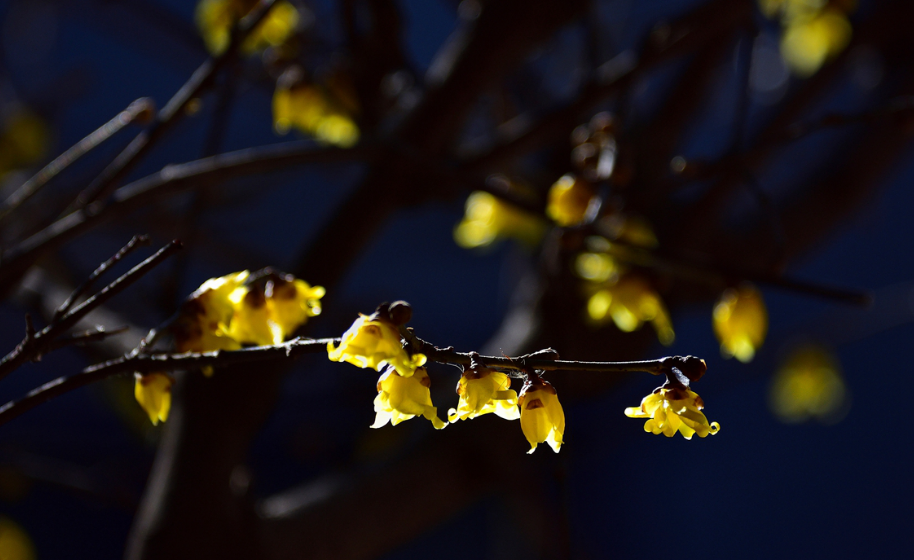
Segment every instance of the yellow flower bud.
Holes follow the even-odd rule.
[[[361,315],[343,335],[339,346],[335,348],[332,342],[328,343],[328,358],[332,361],[347,362],[362,368],[372,368],[379,371],[386,365],[393,366],[402,377],[411,377],[418,367],[426,363],[426,355],[419,353],[409,355],[403,347],[398,329],[388,321],[381,319],[372,319],[367,316]]]
[[[709,433],[713,435],[721,429],[717,422],[708,423],[706,416],[701,411],[704,406],[702,399],[694,392],[684,387],[665,388],[661,387],[643,399],[640,408],[626,408],[624,412],[626,416],[633,418],[648,418],[643,429],[656,435],[662,433],[668,437],[672,437],[677,431],[682,434],[685,439],[690,440],[695,434],[704,439]]]
[[[592,186],[584,180],[569,174],[562,177],[552,185],[549,191],[546,213],[559,226],[566,227],[578,225],[584,221],[591,199],[597,194]]]
[[[526,382],[518,399],[518,403],[521,409],[520,421],[522,430],[531,447],[527,454],[533,453],[539,443],[547,442],[557,454],[562,446],[565,427],[565,419],[563,409],[551,384],[537,377],[533,377]]]
[[[721,353],[725,358],[735,357],[745,363],[750,362],[765,339],[768,326],[768,316],[762,295],[752,284],[743,284],[737,289],[727,289],[714,307],[713,316],[714,331],[721,345]]]
[[[171,389],[174,382],[170,376],[162,372],[158,372],[144,375],[137,373],[135,384],[135,398],[140,405],[147,414],[154,425],[167,420],[171,404]]]
[[[493,412],[506,420],[514,420],[520,417],[517,392],[510,390],[511,380],[506,374],[482,367],[467,369],[460,378],[456,391],[459,396],[458,408],[448,410],[448,417],[451,422],[458,420],[470,419]]]
[[[425,368],[420,367],[416,369],[414,374],[408,377],[401,376],[394,367],[388,367],[377,383],[378,395],[374,402],[376,418],[371,428],[379,428],[389,423],[394,425],[417,416],[422,416],[431,421],[435,429],[442,429],[448,424],[437,417],[437,408],[432,405],[429,388],[430,384],[430,379]]]

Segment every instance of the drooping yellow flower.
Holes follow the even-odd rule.
[[[806,77],[813,74],[829,59],[841,52],[849,43],[852,32],[852,27],[844,14],[838,10],[826,9],[814,15],[794,18],[787,22],[781,39],[781,54],[790,69],[799,76]]]
[[[624,332],[632,332],[640,328],[644,322],[651,322],[657,333],[658,338],[663,345],[671,345],[675,338],[669,315],[660,297],[644,278],[631,274],[625,274],[614,284],[599,290],[590,297],[587,306],[588,315],[595,321],[605,321],[611,318],[617,327]]]
[[[371,428],[380,428],[389,422],[394,425],[417,416],[422,416],[431,421],[435,429],[442,429],[448,424],[437,417],[437,408],[432,405],[430,394],[430,379],[425,368],[420,367],[415,369],[415,373],[408,377],[401,376],[394,367],[388,367],[381,376],[377,384],[378,394],[374,402],[374,407],[377,414]]]
[[[321,310],[319,300],[325,293],[324,287],[318,286],[312,287],[303,280],[279,277],[269,280],[264,288],[257,286],[241,286],[232,291],[228,297],[234,311],[227,333],[232,338],[242,344],[270,345],[281,343],[309,318],[320,314]]]
[[[596,193],[592,185],[586,181],[571,174],[563,176],[550,187],[546,211],[548,216],[560,226],[567,227],[581,224],[585,219],[590,202]]]
[[[565,427],[565,419],[563,410],[552,385],[538,377],[532,376],[525,384],[518,399],[518,403],[521,409],[520,421],[522,430],[531,447],[527,454],[533,453],[539,443],[548,443],[557,454],[562,446]]]
[[[373,319],[368,316],[361,315],[343,335],[339,346],[335,348],[332,342],[328,343],[328,356],[331,361],[347,362],[362,368],[372,368],[379,371],[386,365],[392,366],[402,376],[407,378],[413,375],[417,368],[425,364],[427,357],[423,354],[417,353],[410,356],[402,346],[400,334],[396,326],[382,318]]]
[[[351,96],[346,94],[332,98],[330,91],[317,85],[305,82],[299,69],[291,69],[279,80],[273,98],[273,110],[274,128],[278,134],[287,134],[293,127],[323,143],[349,148],[358,142],[360,131],[350,114],[343,106],[355,101],[347,101]],[[342,92],[346,89],[338,85],[337,89]]]
[[[532,245],[539,241],[545,230],[545,225],[542,220],[503,201],[489,193],[482,191],[474,191],[468,196],[465,207],[465,216],[455,229],[454,234],[455,241],[463,248],[474,248],[488,246],[498,238],[511,237]]]
[[[456,409],[451,408],[448,412],[449,421],[470,419],[493,412],[504,419],[511,420],[519,419],[520,415],[518,408],[518,396],[516,391],[510,389],[511,379],[504,373],[495,371],[484,367],[476,367],[465,370],[458,383],[456,391],[460,398]]]
[[[846,388],[838,361],[827,349],[816,345],[804,345],[792,351],[776,373],[772,381],[770,396],[770,405],[772,410],[782,421],[791,423],[804,421],[811,417],[826,421],[835,420],[846,401]]]
[[[208,50],[213,54],[219,55],[227,48],[233,26],[257,5],[258,0],[201,0],[197,3],[195,20]],[[279,46],[286,42],[294,33],[299,24],[300,16],[296,7],[286,0],[279,0],[256,28],[249,35],[241,46],[241,51],[248,54],[261,51],[271,46]]]
[[[229,298],[230,294],[243,285],[249,276],[249,271],[242,271],[221,277],[207,280],[183,303],[177,319],[171,328],[174,335],[177,353],[202,352],[218,350],[235,350],[241,348],[241,343],[229,335],[229,326],[234,313],[234,307]]]
[[[747,283],[736,289],[727,289],[714,307],[713,316],[714,331],[721,345],[721,353],[725,358],[735,357],[745,363],[750,362],[765,339],[768,326],[768,315],[761,292],[752,285]]]
[[[685,439],[689,440],[696,434],[703,439],[709,434],[715,434],[721,429],[717,422],[709,423],[702,410],[704,406],[702,399],[694,392],[684,387],[675,387],[669,388],[659,387],[642,400],[640,408],[626,408],[624,412],[626,416],[633,418],[648,418],[644,425],[644,430],[656,435],[662,433],[668,437],[672,437],[677,431],[681,433]]]
[[[137,401],[149,417],[153,425],[166,421],[171,407],[171,390],[173,383],[172,377],[163,372],[143,374],[136,373],[135,390],[135,397]]]
[[[5,560],[35,560],[36,556],[35,548],[29,536],[21,526],[11,519],[4,516],[0,516],[0,559]]]

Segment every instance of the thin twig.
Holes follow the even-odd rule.
[[[154,110],[152,99],[146,98],[141,98],[134,101],[123,111],[60,155],[24,183],[0,205],[0,223],[8,215],[27,200],[38,192],[52,179],[80,158],[130,124],[137,120],[141,121]]]
[[[122,248],[114,255],[97,267],[83,283],[75,289],[73,293],[60,305],[53,315],[52,322],[57,321],[70,310],[77,300],[88,291],[97,279],[113,266],[140,246],[145,246],[150,244],[150,237],[147,235],[136,235]]]
[[[130,326],[123,326],[115,329],[107,330],[101,326],[93,330],[88,330],[83,332],[60,337],[48,344],[47,352],[53,351],[64,347],[77,345],[81,346],[91,342],[97,342],[128,331]]]
[[[103,200],[117,187],[117,183],[132,169],[135,164],[175,123],[183,115],[189,102],[211,86],[214,76],[236,56],[241,44],[270,11],[276,0],[262,0],[246,17],[244,17],[233,31],[231,39],[226,50],[217,57],[209,59],[200,66],[188,80],[159,112],[152,126],[146,131],[138,135],[92,183],[79,195],[71,208],[66,213],[80,209],[97,200]]]
[[[141,278],[156,266],[181,248],[180,242],[175,240],[170,243],[117,279],[81,304],[75,307],[34,335],[28,333],[23,341],[0,361],[0,380],[28,361],[38,359],[60,335],[73,326],[86,315],[106,302]]]

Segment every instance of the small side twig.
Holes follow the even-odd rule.
[[[35,334],[30,322],[27,318],[27,334],[25,339],[12,351],[0,360],[0,380],[28,361],[38,359],[60,335],[72,327],[85,316],[137,281],[159,264],[181,248],[181,243],[176,240],[170,243],[95,294],[84,302],[71,309]]]
[[[52,322],[57,321],[66,314],[79,298],[87,292],[98,278],[113,266],[140,246],[150,245],[150,236],[144,234],[135,236],[122,248],[117,253],[97,267],[83,283],[75,289],[73,293],[65,300],[55,312]]]
[[[148,119],[154,109],[152,100],[148,98],[140,98],[131,103],[128,107],[106,123],[94,131],[49,163],[36,174],[25,182],[0,205],[0,222],[13,211],[47,185],[49,181],[58,175],[73,163],[133,122]]]
[[[97,342],[128,331],[130,326],[123,326],[115,329],[106,329],[102,327],[97,327],[93,330],[89,330],[79,333],[62,336],[48,344],[47,352],[53,351],[68,346],[81,346],[91,342]]]

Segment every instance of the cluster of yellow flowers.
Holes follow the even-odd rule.
[[[232,30],[238,21],[253,10],[260,0],[199,0],[196,9],[195,19],[206,46],[212,54],[221,54],[228,46]],[[291,3],[285,0],[279,0],[261,22],[250,34],[241,46],[241,51],[247,54],[252,54],[268,48],[283,45],[295,32],[301,19],[297,8]]]
[[[353,146],[359,140],[359,129],[352,116],[358,112],[358,104],[345,76],[338,72],[330,75],[324,84],[304,80],[304,72],[294,64],[283,72],[278,80],[272,103],[274,127],[277,133],[284,135],[294,128],[314,138],[322,143],[345,147]],[[294,37],[309,16],[299,12],[299,8],[286,0],[278,0],[257,27],[252,30],[240,48],[243,53],[252,54],[271,49],[273,56],[267,57],[275,63],[286,64],[296,51]],[[256,6],[258,0],[200,0],[197,5],[196,14],[197,25],[209,51],[214,54],[221,54],[228,47],[233,27]]]
[[[244,345],[269,345],[281,343],[310,318],[321,313],[320,300],[325,293],[324,289],[288,275],[266,269],[260,273],[253,275],[247,270],[207,280],[185,301],[170,328],[178,353],[239,349]],[[154,424],[167,419],[171,403],[172,378],[164,373],[136,374],[135,396]],[[212,369],[204,369],[204,374],[211,375]]]
[[[420,353],[408,354],[401,337],[398,326],[380,309],[370,316],[361,315],[343,335],[339,346],[328,344],[328,356],[331,361],[347,362],[362,368],[384,369],[377,385],[378,394],[374,402],[376,417],[371,428],[379,428],[389,423],[393,425],[420,415],[430,421],[435,429],[443,429],[448,423],[439,418],[430,396],[431,381],[425,368],[426,356]],[[530,375],[519,396],[510,386],[511,381],[507,374],[487,368],[478,363],[474,362],[465,369],[457,385],[458,405],[448,411],[449,422],[471,419],[490,413],[508,420],[520,419],[522,431],[531,445],[531,453],[539,443],[547,442],[557,453],[561,447],[564,430],[564,413],[552,386],[537,376]]]
[[[850,40],[853,29],[846,15],[856,8],[856,0],[759,0],[760,9],[769,18],[779,17],[783,28],[781,40],[781,55],[791,70],[801,77],[811,76],[829,59],[834,57],[844,49]]]
[[[286,71],[277,82],[277,86],[273,99],[273,110],[274,128],[278,134],[287,134],[293,127],[323,143],[344,147],[349,147],[357,143],[360,133],[357,125],[350,116],[357,111],[358,105],[345,79],[339,76],[323,85],[307,82],[300,68],[294,67]]]

